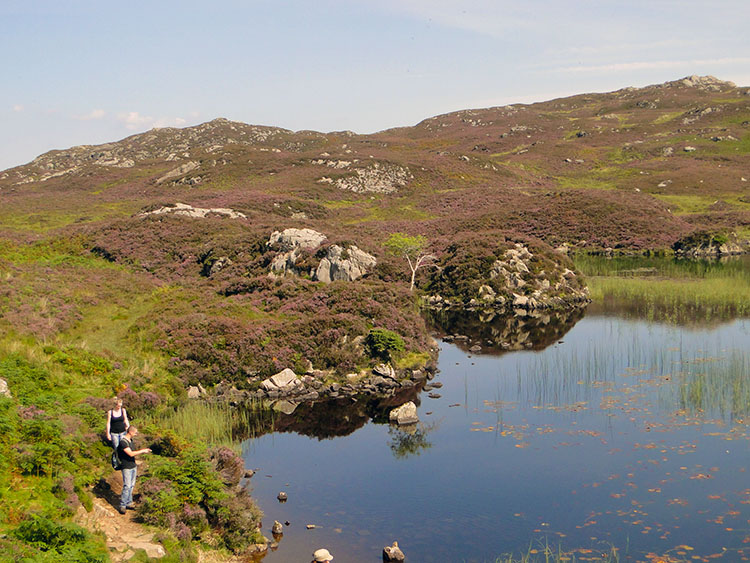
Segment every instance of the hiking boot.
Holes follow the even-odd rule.
[[[118,512],[121,514],[125,514],[126,512],[126,508],[121,506],[118,508]]]
[[[136,508],[137,507],[133,504],[129,504],[131,505],[127,505],[126,508],[128,510],[135,510]]]

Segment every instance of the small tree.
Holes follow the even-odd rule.
[[[383,245],[387,251],[393,255],[405,257],[411,271],[410,291],[414,289],[416,272],[420,267],[430,265],[435,266],[434,262],[437,258],[432,254],[426,251],[427,239],[423,235],[412,236],[399,232],[391,234]]]

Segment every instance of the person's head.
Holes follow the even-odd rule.
[[[319,563],[327,563],[333,560],[333,557],[327,549],[317,549],[313,554],[313,561]]]
[[[114,409],[118,409],[122,408],[123,402],[121,398],[117,397],[116,396],[113,400],[113,407]]]
[[[126,432],[129,437],[133,437],[137,435],[138,431],[138,430],[135,426],[131,425],[130,425],[127,430]]]

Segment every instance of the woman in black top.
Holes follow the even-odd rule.
[[[114,408],[107,412],[106,436],[111,443],[114,450],[116,451],[121,440],[124,436],[127,429],[130,425],[126,410],[123,406],[123,400],[115,397],[114,404]]]

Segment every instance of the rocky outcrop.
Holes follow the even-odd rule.
[[[343,190],[352,191],[358,193],[391,193],[406,185],[413,177],[408,168],[396,165],[376,162],[365,168],[359,168],[355,170],[353,175],[342,177],[335,181],[335,186]]]
[[[161,207],[140,213],[139,216],[159,215],[168,214],[178,215],[196,218],[204,218],[210,215],[221,215],[236,219],[247,219],[246,215],[228,208],[197,208],[187,204],[179,203]]]
[[[375,267],[377,261],[375,257],[361,250],[355,246],[351,246],[345,249],[337,245],[331,245],[326,251],[325,255],[321,260],[315,272],[314,279],[327,283],[337,280],[352,281],[357,279],[362,276]]]
[[[457,244],[441,262],[440,268],[434,275],[432,286],[443,293],[434,293],[426,298],[426,306],[436,309],[460,308],[471,310],[511,310],[523,314],[529,310],[566,308],[589,303],[588,290],[575,272],[566,266],[567,260],[559,252],[533,253],[524,243],[516,243],[505,250],[499,255],[479,255],[468,257],[458,249]]]
[[[354,281],[374,268],[377,262],[376,258],[353,245],[346,248],[335,244],[321,248],[326,239],[325,235],[312,229],[297,229],[291,228],[283,231],[275,231],[271,236],[268,242],[268,246],[277,246],[280,250],[271,263],[270,267],[273,272],[308,273],[313,280],[328,283],[339,280],[348,281]],[[314,250],[319,249],[315,257],[318,263],[308,271],[297,264],[304,250]]]
[[[200,165],[197,161],[189,161],[185,163],[165,174],[156,180],[157,185],[161,184],[169,180],[178,178],[187,174],[197,169]]]
[[[692,258],[706,258],[737,255],[745,253],[748,248],[744,248],[737,236],[733,234],[729,235],[717,234],[700,231],[692,234],[676,242],[673,246],[673,250],[677,256]]]
[[[270,267],[273,272],[286,272],[299,273],[296,264],[304,249],[313,250],[319,247],[326,239],[325,235],[309,228],[302,229],[290,228],[283,231],[274,231],[271,235],[267,244],[269,246],[276,246],[281,250],[272,261]]]

